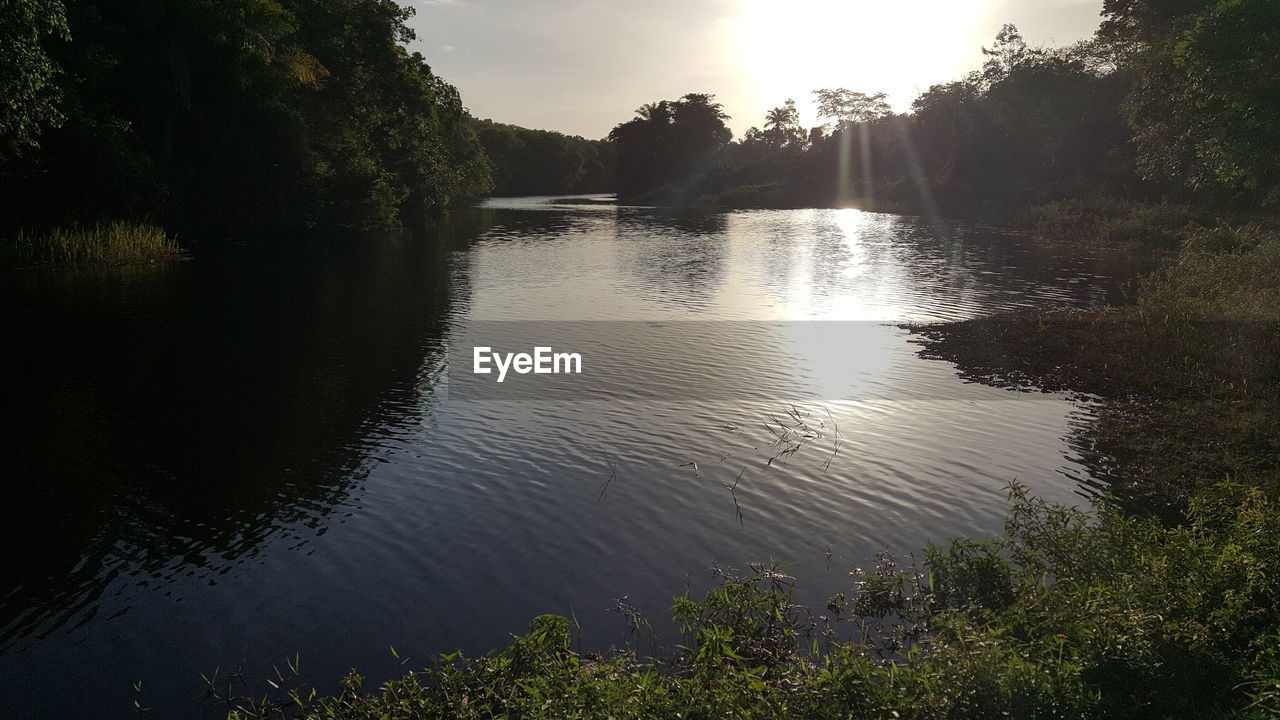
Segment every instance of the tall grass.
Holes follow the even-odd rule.
[[[181,254],[178,246],[160,227],[145,223],[117,220],[91,225],[69,225],[38,233],[21,231],[0,253],[5,265],[69,265],[114,264],[145,262],[174,258]]]
[[[1188,226],[1199,219],[1197,210],[1189,206],[1165,203],[1148,203],[1103,199],[1066,200],[1033,207],[1021,218],[1019,224],[1027,228],[1035,236],[1055,241],[1067,241],[1106,246],[1139,247],[1171,250],[1179,247]]]
[[[1182,244],[1182,251],[1175,261],[1143,279],[1140,290],[1140,302],[1144,308],[1166,315],[1237,322],[1280,321],[1280,233],[1257,223],[1238,225],[1220,223],[1212,227],[1197,227],[1188,232]]]

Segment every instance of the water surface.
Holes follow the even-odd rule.
[[[307,681],[327,688],[353,665],[379,679],[399,670],[388,646],[421,664],[440,651],[497,648],[539,612],[576,613],[587,645],[601,649],[624,639],[622,619],[608,611],[621,596],[661,622],[672,594],[710,581],[706,570],[774,558],[794,562],[803,598],[822,600],[879,549],[916,551],[928,541],[997,532],[1004,513],[1004,486],[1014,478],[1051,500],[1077,502],[1096,485],[1069,439],[1088,411],[1060,395],[1020,394],[962,382],[947,362],[922,360],[900,323],[960,319],[1017,308],[1090,305],[1116,300],[1133,269],[1123,260],[1076,248],[1046,246],[994,230],[849,210],[748,211],[703,215],[526,198],[499,200],[452,216],[428,237],[400,236],[229,248],[182,263],[143,268],[15,273],[2,278],[3,414],[5,584],[0,602],[0,682],[7,717],[126,717],[141,679],[144,702],[163,716],[219,716],[200,702],[200,673],[244,667],[250,692],[263,693],[270,666],[299,653]],[[593,343],[635,343],[630,327],[679,327],[668,346],[640,353],[616,381],[636,391],[631,397],[469,397],[451,388],[449,358],[477,328],[521,320],[585,328]],[[766,417],[788,423],[793,412],[814,432],[803,448],[782,456]],[[852,346],[848,364],[833,360],[825,338]],[[684,377],[645,370],[686,360]],[[826,336],[794,328],[833,327]]]

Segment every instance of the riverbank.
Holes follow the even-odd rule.
[[[4,244],[4,252],[0,254],[0,265],[17,267],[111,265],[153,262],[180,258],[182,253],[178,245],[162,228],[152,224],[121,221],[111,221],[88,225],[73,224],[42,232],[21,232],[10,242]]]
[[[1101,417],[1081,437],[1102,476],[1112,478],[1112,490],[1136,507],[1170,517],[1178,514],[1204,485],[1226,479],[1262,488],[1273,497],[1280,488],[1280,382],[1280,234],[1259,224],[1223,225],[1187,228],[1178,255],[1139,283],[1135,306],[1094,310],[1014,314],[915,328],[925,342],[924,355],[956,362],[965,377],[992,385],[1087,393],[1102,400]]]
[[[833,197],[824,199],[798,193],[781,183],[765,183],[756,185],[735,186],[711,193],[701,193],[691,188],[667,187],[635,196],[620,196],[618,202],[706,212],[766,209],[850,209],[906,215],[935,216],[943,219],[1003,227],[1035,238],[1058,243],[1074,243],[1113,248],[1170,251],[1177,249],[1191,227],[1216,223],[1214,213],[1188,204],[1099,197],[1071,199],[1027,206],[958,206],[940,207],[914,194],[852,199],[838,203]]]
[[[836,594],[824,608],[803,608],[792,603],[793,579],[777,566],[754,566],[746,577],[727,576],[701,599],[677,596],[672,612],[688,643],[667,659],[640,659],[630,650],[608,656],[574,651],[574,623],[563,617],[541,615],[503,651],[478,658],[444,655],[429,669],[403,676],[369,692],[353,671],[337,695],[317,698],[295,674],[275,678],[276,698],[236,699],[237,683],[211,682],[210,692],[233,708],[230,718],[292,717],[361,719],[368,718],[811,718],[1134,718],[1273,717],[1280,705],[1275,639],[1278,544],[1273,531],[1280,509],[1264,494],[1237,486],[1221,488],[1197,500],[1191,522],[1174,528],[1100,507],[1097,517],[1040,503],[1015,486],[1007,536],[998,540],[931,547],[926,554],[927,573],[903,572],[885,555],[870,572],[856,571],[850,591]],[[639,639],[648,630],[648,620],[623,614]]]
[[[1141,282],[1136,305],[1079,312],[1022,313],[917,329],[926,356],[948,359],[969,379],[1028,391],[1062,390],[1091,394],[1101,406],[1099,419],[1079,437],[1120,502],[1100,501],[1091,512],[1046,504],[1014,484],[1005,535],[991,540],[951,542],[926,549],[921,567],[886,555],[822,607],[797,607],[786,568],[761,564],[742,577],[726,576],[702,597],[677,596],[671,615],[685,638],[683,647],[651,659],[637,655],[652,622],[619,607],[636,637],[635,648],[607,656],[577,650],[571,619],[543,615],[505,650],[479,658],[445,655],[429,668],[370,690],[353,673],[336,696],[313,696],[299,677],[281,676],[273,698],[243,699],[241,686],[214,683],[212,689],[244,718],[278,717],[281,706],[294,704],[300,717],[500,717],[975,718],[980,717],[1127,718],[1274,717],[1280,708],[1280,513],[1276,500],[1280,461],[1277,421],[1280,236],[1263,225],[1188,227],[1171,262]]]

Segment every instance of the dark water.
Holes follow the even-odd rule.
[[[157,716],[216,717],[219,709],[202,705],[200,673],[244,667],[250,693],[264,693],[271,666],[298,653],[306,682],[327,688],[353,665],[379,679],[400,668],[389,647],[423,665],[437,651],[499,647],[539,612],[576,613],[587,645],[602,648],[625,639],[622,619],[607,610],[623,595],[659,622],[688,577],[705,586],[710,563],[732,568],[772,557],[794,562],[805,598],[826,597],[878,549],[917,550],[930,539],[990,534],[1001,527],[1004,485],[1015,478],[1051,500],[1077,502],[1094,484],[1068,438],[1088,412],[1060,395],[1020,394],[964,383],[947,362],[921,360],[898,322],[955,319],[1020,307],[1081,306],[1113,300],[1134,269],[1120,260],[969,227],[936,227],[919,219],[828,210],[758,211],[692,216],[637,209],[507,199],[454,215],[429,237],[394,237],[229,249],[173,265],[113,270],[9,273],[0,292],[4,579],[0,604],[0,717],[111,717],[130,715],[137,680]],[[708,385],[733,389],[698,397],[689,369],[675,392],[639,369],[616,379],[642,392],[634,399],[468,398],[447,382],[447,352],[477,326],[495,321],[584,321],[604,335],[631,336],[629,322],[697,328],[708,346],[739,349],[710,356]],[[814,431],[806,445],[783,458],[764,418],[785,419],[789,409]],[[857,348],[848,366],[805,348],[827,346],[836,333]],[[682,339],[661,357],[709,360],[704,345]],[[741,476],[736,505],[724,485]]]

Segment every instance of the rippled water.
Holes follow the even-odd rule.
[[[218,716],[200,703],[201,673],[244,665],[251,692],[263,693],[271,664],[299,653],[307,681],[327,687],[353,665],[379,678],[398,670],[389,646],[423,664],[436,651],[498,647],[538,612],[576,613],[589,646],[623,641],[623,621],[607,610],[622,595],[658,621],[687,580],[706,586],[706,570],[773,558],[795,562],[805,599],[826,597],[877,550],[916,551],[928,541],[999,531],[1006,483],[1015,478],[1052,500],[1076,501],[1093,483],[1068,439],[1088,413],[1062,396],[1014,393],[962,382],[947,362],[922,360],[900,322],[958,319],[1021,307],[1080,306],[1114,300],[1134,268],[1122,260],[977,228],[847,210],[749,211],[707,215],[515,198],[454,215],[428,238],[372,238],[233,249],[175,265],[87,272],[24,272],[2,278],[3,373],[6,579],[0,610],[0,692],[8,717],[125,717],[131,710],[136,680],[159,715]],[[612,379],[636,392],[588,397],[468,397],[446,362],[479,329],[512,321],[547,321],[600,345],[625,347],[631,362]],[[784,425],[806,440],[792,453],[776,440]]]

